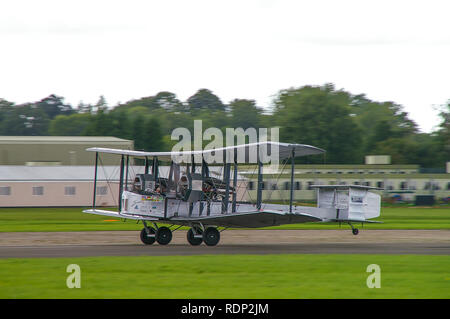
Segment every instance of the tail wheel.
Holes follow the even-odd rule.
[[[151,228],[148,228],[149,232],[147,233],[146,227],[141,230],[140,237],[141,240],[144,244],[149,245],[153,244],[155,241],[155,232],[154,228],[149,227]]]
[[[194,231],[191,227],[187,233],[187,239],[190,244],[194,246],[200,245],[203,241],[203,239],[202,238],[194,237]],[[202,234],[202,230],[201,229],[196,227],[195,229],[195,233],[198,234]]]
[[[164,227],[159,227],[157,231],[156,232],[156,241],[161,245],[165,245],[169,244],[172,239],[172,231],[167,227],[166,227],[162,226]]]
[[[353,235],[358,235],[359,231],[357,228],[353,228],[352,231]]]
[[[207,246],[213,246],[217,245],[220,240],[220,232],[214,227],[208,227],[203,234],[203,240]]]

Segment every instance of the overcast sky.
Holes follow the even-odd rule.
[[[312,84],[334,83],[336,87],[357,94],[365,93],[368,98],[378,101],[393,101],[402,105],[423,131],[430,132],[438,122],[437,112],[433,110],[433,105],[441,105],[450,99],[450,46],[449,1],[401,1],[397,0],[357,1],[282,1],[278,0],[200,1],[192,0],[184,1],[42,0],[37,1],[13,0],[1,0],[0,5],[0,97],[18,103],[36,101],[53,93],[65,97],[66,101],[75,106],[81,101],[94,104],[102,94],[110,105],[155,94],[160,91],[172,91],[182,102],[201,88],[209,88],[226,103],[235,98],[255,99],[259,106],[268,108],[275,94],[282,89]]]

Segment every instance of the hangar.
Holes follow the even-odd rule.
[[[125,149],[134,149],[134,142],[131,140],[122,139],[114,137],[96,136],[0,136],[0,165],[20,165],[33,166],[66,165],[93,165],[93,155],[85,150],[90,147],[101,147]],[[105,156],[103,159],[105,165],[113,165],[117,164],[116,158]]]

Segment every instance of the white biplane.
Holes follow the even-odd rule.
[[[199,245],[203,242],[209,246],[216,246],[220,239],[220,232],[231,227],[251,228],[308,222],[328,222],[349,223],[355,236],[359,233],[352,223],[376,222],[368,220],[380,216],[380,195],[372,192],[373,187],[354,185],[313,185],[317,190],[317,207],[294,206],[294,157],[319,154],[326,151],[309,145],[272,142],[269,141],[208,150],[175,152],[151,152],[102,148],[90,148],[86,150],[96,153],[95,164],[93,207],[82,212],[141,221],[144,227],[140,235],[141,241],[148,245],[157,242],[162,245],[168,245],[172,238],[172,232],[182,226],[188,226],[187,241],[192,245]],[[259,155],[263,146],[268,153],[276,149],[280,161],[290,162],[290,189],[289,204],[262,203],[263,181],[263,165]],[[97,208],[95,202],[99,153],[117,154],[121,156],[120,170],[118,212]],[[238,164],[237,154],[242,151],[245,164],[249,162],[251,157],[257,154],[257,169],[256,200],[252,202],[237,201]],[[210,163],[204,160],[209,154],[223,159],[221,178],[212,177]],[[131,183],[128,169],[130,157],[144,159],[144,173],[131,176]],[[159,162],[171,163],[167,176],[160,176]],[[171,226],[158,226],[159,222]]]

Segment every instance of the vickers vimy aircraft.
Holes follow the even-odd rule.
[[[380,195],[372,192],[373,187],[354,185],[313,185],[317,190],[317,207],[311,207],[294,205],[294,158],[301,156],[320,154],[325,150],[308,145],[281,143],[268,141],[199,151],[165,152],[151,152],[102,148],[90,148],[86,150],[95,152],[94,198],[92,208],[82,212],[141,221],[144,227],[141,232],[140,239],[145,244],[152,244],[156,241],[163,246],[169,244],[172,238],[172,232],[183,226],[188,226],[187,241],[192,245],[199,245],[203,242],[210,247],[219,243],[220,232],[228,228],[253,228],[305,222],[333,222],[350,224],[354,236],[359,233],[352,223],[376,222],[368,220],[380,216]],[[280,161],[290,165],[289,202],[285,204],[264,203],[262,194],[263,188],[263,165],[259,155],[263,147],[270,153],[276,151]],[[99,153],[116,154],[120,156],[120,168],[118,212],[97,208],[95,204]],[[255,168],[257,170],[256,201],[238,201],[238,164],[247,164],[256,153],[257,157]],[[219,167],[223,170],[220,178],[212,176],[212,164],[204,159],[211,155],[225,159]],[[144,170],[142,174],[129,175],[130,158],[140,158]],[[167,176],[161,176],[159,168],[161,162],[170,163]],[[243,161],[237,162],[237,155],[241,151]],[[158,223],[172,226],[158,226]]]

